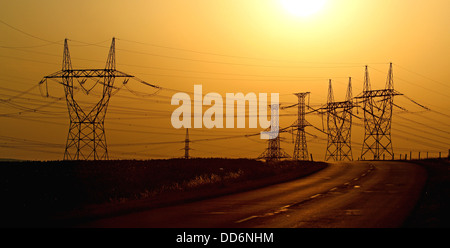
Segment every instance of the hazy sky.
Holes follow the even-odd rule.
[[[279,0],[201,0],[57,1],[53,0],[31,1],[16,0],[0,2],[0,157],[27,159],[62,159],[68,130],[67,108],[62,85],[50,81],[50,95],[57,98],[41,98],[38,82],[45,76],[61,69],[63,42],[67,38],[74,68],[104,68],[112,36],[116,38],[117,69],[164,88],[157,95],[149,96],[154,90],[132,81],[111,98],[105,125],[110,158],[153,158],[182,156],[184,143],[164,143],[184,140],[184,130],[175,130],[170,123],[170,115],[176,107],[170,105],[170,96],[179,91],[193,92],[194,84],[203,84],[203,93],[216,92],[224,95],[228,92],[280,93],[280,102],[287,105],[296,103],[295,92],[311,92],[308,104],[317,109],[326,102],[328,79],[332,79],[335,101],[344,100],[348,77],[352,77],[354,97],[361,93],[364,75],[364,66],[368,64],[372,89],[382,89],[385,85],[389,63],[393,63],[395,89],[405,95],[395,97],[392,135],[395,153],[428,152],[435,157],[439,151],[446,155],[450,146],[450,90],[450,14],[450,1],[446,0],[326,0],[322,9],[307,17],[297,16],[285,9]],[[256,136],[216,141],[205,140],[192,143],[191,156],[256,157],[266,149],[266,143]],[[191,130],[191,140],[257,133],[262,129],[203,129]],[[325,152],[327,136],[311,126],[308,130],[308,148],[316,160],[323,160]],[[354,118],[352,145],[355,160],[360,155],[363,136],[362,120]],[[285,127],[295,122],[296,107],[281,111],[280,126]],[[283,132],[281,146],[292,156],[292,134]],[[323,128],[322,115],[310,114],[305,118],[319,129]],[[432,111],[426,111],[414,102],[428,107]],[[362,111],[354,109],[355,114],[362,117]],[[90,96],[94,97],[99,90],[95,88]],[[116,80],[116,86],[120,88],[123,82]]]

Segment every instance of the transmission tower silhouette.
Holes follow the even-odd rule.
[[[189,150],[191,150],[191,149],[189,145],[190,142],[188,128],[186,128],[185,144],[184,150],[185,152],[184,158],[187,159],[191,158],[190,157],[189,154]]]
[[[328,137],[327,148],[325,156],[325,160],[343,161],[346,160],[350,161],[353,160],[352,154],[351,143],[352,110],[354,106],[352,100],[352,91],[351,78],[349,78],[349,82],[345,100],[341,102],[335,102],[334,99],[331,78],[329,81],[328,98],[326,107],[327,113],[327,129]]]
[[[275,107],[271,107],[272,118],[271,119],[271,126],[266,130],[276,130],[276,134],[271,135],[271,137],[275,137],[268,140],[268,146],[266,150],[257,158],[259,159],[263,159],[267,162],[274,162],[279,161],[284,158],[289,158],[290,156],[286,153],[283,150],[280,146],[280,133],[283,131],[279,129],[279,122],[278,118],[274,118],[273,115],[279,116],[279,105]]]
[[[113,37],[105,67],[104,69],[73,69],[69,51],[67,39],[65,39],[63,55],[62,70],[44,77],[39,84],[45,83],[48,90],[47,80],[52,79],[63,85],[66,99],[70,123],[69,128],[64,155],[64,160],[104,160],[108,159],[108,152],[104,125],[107,109],[116,78],[122,78],[125,85],[130,78],[134,78],[134,76],[116,70],[115,47],[115,39]],[[81,88],[86,95],[98,84],[103,85],[100,100],[92,107],[82,107],[75,97],[74,89]],[[90,80],[94,82],[93,87],[86,87],[86,80]],[[158,86],[153,85],[140,81],[149,86],[159,88]],[[80,85],[74,86],[74,81]]]
[[[306,107],[305,100],[306,96],[310,94],[310,92],[305,92],[303,93],[294,93],[298,98],[298,118],[295,123],[290,126],[297,130],[296,131],[295,145],[293,155],[293,160],[309,160],[306,138],[305,127],[310,125],[310,123],[306,121],[305,116],[306,112],[305,111]]]
[[[390,63],[385,89],[377,90],[371,90],[371,87],[367,65],[365,68],[364,82],[362,95],[357,97],[362,100],[364,115],[364,128],[365,132],[364,137],[361,155],[361,159],[369,159],[378,160],[387,158],[392,160],[394,156],[391,135],[391,129],[393,105],[394,95],[403,95],[394,90],[393,77],[392,63]],[[366,156],[373,155],[370,157]]]

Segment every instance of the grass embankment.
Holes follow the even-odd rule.
[[[0,189],[2,196],[2,202],[0,212],[1,226],[11,227],[16,226],[47,226],[58,225],[69,220],[84,220],[190,201],[252,189],[301,177],[312,173],[325,167],[326,163],[304,162],[300,163],[288,162],[283,162],[275,164],[266,164],[260,161],[247,159],[192,159],[188,160],[178,159],[138,161],[133,160],[107,161],[94,161],[0,162]]]

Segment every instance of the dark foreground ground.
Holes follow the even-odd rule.
[[[269,165],[256,160],[240,159],[195,159],[189,160],[172,159],[168,160],[132,161],[94,161],[0,162],[0,193],[2,199],[0,209],[0,227],[59,227],[116,215],[176,204],[190,202],[215,196],[234,193],[294,179],[313,173],[326,167],[326,163],[304,162],[299,164],[290,162]],[[450,164],[448,160],[422,160],[411,161],[424,167],[427,172],[427,180],[421,196],[414,210],[403,226],[408,227],[450,227],[450,215],[448,211],[450,205]]]
[[[212,158],[210,159],[179,159],[136,161],[53,161],[43,162],[33,161],[21,162],[17,161],[9,162],[0,162],[0,192],[2,199],[0,210],[0,227],[59,227],[73,224],[77,222],[169,205],[203,199],[214,196],[223,195],[251,189],[290,180],[304,176],[326,167],[326,163],[316,162],[283,162],[275,164],[267,164],[260,161],[247,159],[226,159]]]
[[[427,181],[425,187],[422,192],[422,195],[415,209],[412,214],[405,223],[404,227],[418,228],[416,227],[425,228],[446,228],[450,227],[450,163],[448,159],[431,159],[425,160],[412,161],[424,167],[427,171]]]

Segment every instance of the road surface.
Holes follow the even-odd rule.
[[[234,227],[239,228],[270,228],[325,227],[348,228],[385,227],[400,227],[415,206],[426,180],[426,171],[418,165],[402,162],[387,161],[367,162],[360,161],[347,163],[332,163],[326,168],[309,176],[299,179],[250,191],[190,203],[138,212],[115,217],[102,219],[82,224],[78,227],[119,227],[198,228]]]

